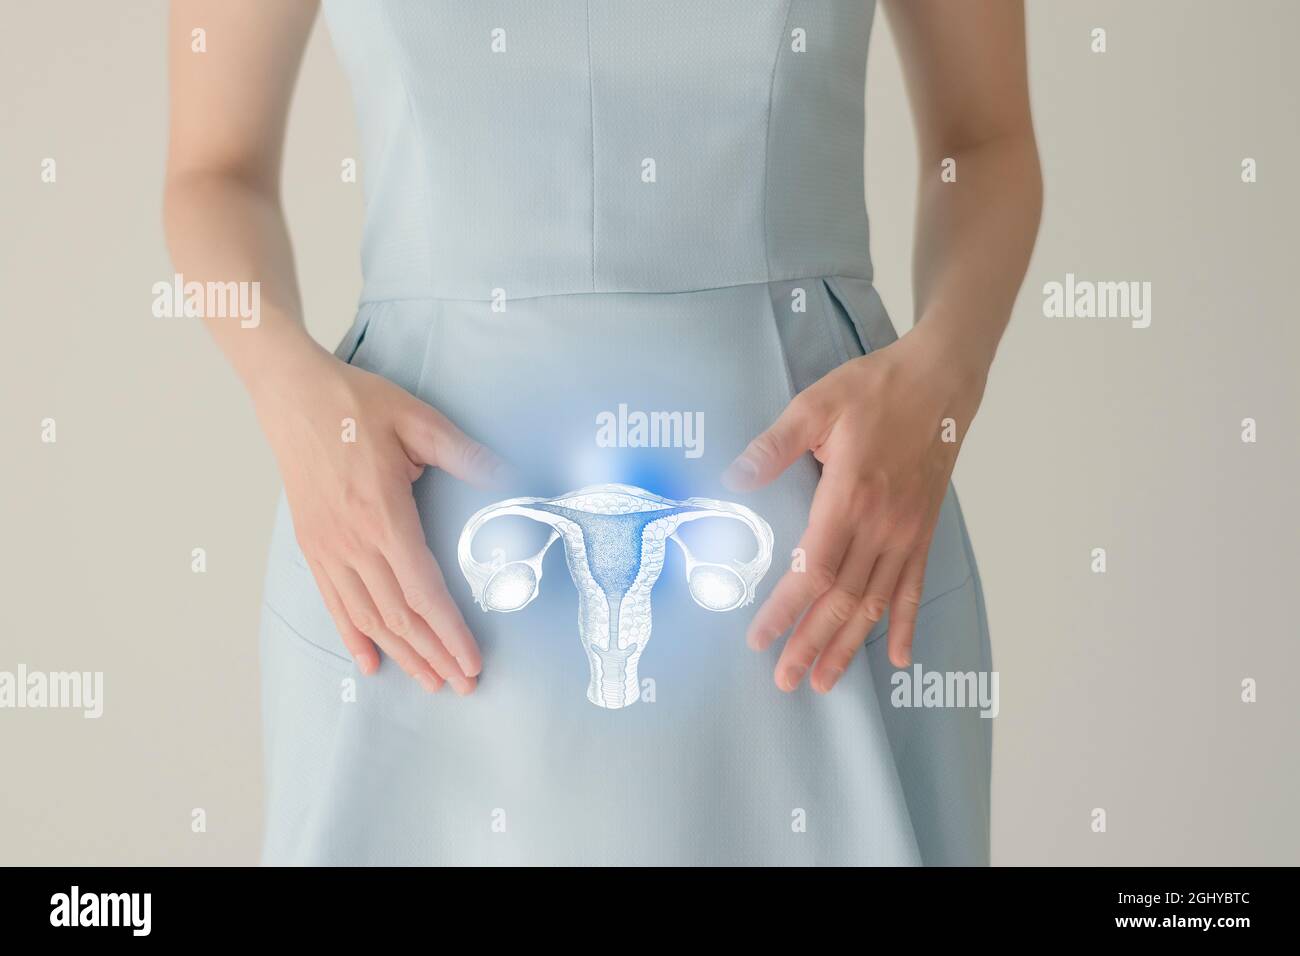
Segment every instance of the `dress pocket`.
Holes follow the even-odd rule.
[[[364,307],[357,314],[352,324],[334,351],[335,356],[347,364],[352,364],[366,336],[373,315],[368,307]]]
[[[391,303],[385,301],[361,303],[352,324],[334,351],[335,356],[349,365],[355,365],[369,369],[367,354],[372,351],[372,343],[386,314],[391,311]]]
[[[772,318],[777,336],[780,355],[785,367],[789,398],[793,398],[851,357],[842,329],[846,321],[833,308],[821,278],[808,278],[770,283],[768,287]],[[862,354],[861,349],[855,345],[856,354]]]
[[[282,495],[279,502],[269,553],[263,591],[263,617],[273,636],[293,637],[292,643],[306,645],[325,661],[332,658],[345,667],[351,667],[351,658],[324,603],[311,571],[308,567],[296,540],[287,503]]]
[[[779,281],[769,283],[772,310],[792,396],[806,388],[841,364],[868,354],[896,340],[897,335],[873,286],[865,280],[831,276]]]
[[[832,288],[828,279],[822,279],[817,286],[824,306],[823,314],[832,344],[839,354],[841,363],[870,353],[872,349],[870,341],[843,302]]]
[[[845,346],[851,357],[869,354],[897,340],[898,337],[875,287],[867,280],[833,276],[822,279],[821,287],[827,303],[827,315],[837,320],[838,331]]]
[[[281,646],[288,646],[322,664],[345,673],[355,673],[352,659],[306,636],[276,606],[265,600],[262,607],[262,626],[265,630],[267,639],[273,640]]]

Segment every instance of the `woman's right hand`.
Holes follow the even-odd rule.
[[[448,591],[441,571],[427,545],[410,485],[432,465],[477,486],[494,486],[504,479],[507,466],[489,450],[466,436],[438,411],[382,377],[344,363],[313,343],[290,367],[281,366],[253,396],[258,415],[279,464],[296,535],[326,605],[361,673],[372,674],[380,664],[376,645],[432,693],[448,681],[459,695],[471,693],[481,668],[479,648]]]
[[[430,464],[475,484],[488,481],[500,462],[434,410],[387,380],[344,363],[312,341],[304,328],[279,190],[286,116],[294,82],[319,4],[311,0],[288,2],[173,0],[169,37],[170,113],[165,220],[175,271],[193,281],[254,283],[264,308],[252,330],[224,315],[205,316],[205,324],[247,387],[279,464],[299,543],[344,642],[364,674],[380,666],[377,646],[432,692],[448,680],[459,694],[473,691],[481,657],[427,547],[410,484]],[[197,25],[224,40],[197,57],[190,44]],[[355,421],[355,442],[346,441],[344,420]]]

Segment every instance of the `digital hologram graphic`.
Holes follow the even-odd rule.
[[[579,597],[579,637],[589,661],[588,699],[601,708],[616,709],[635,703],[641,695],[636,669],[651,635],[651,592],[663,568],[667,541],[672,540],[683,552],[688,590],[697,604],[710,611],[725,612],[750,604],[772,560],[773,534],[769,525],[753,511],[736,503],[696,497],[676,502],[631,485],[602,483],[550,499],[519,497],[486,506],[469,519],[459,540],[458,559],[476,602],[486,611],[513,612],[524,608],[538,596],[544,556],[556,539],[563,539],[567,565]],[[724,518],[742,522],[753,533],[758,547],[752,559],[722,563],[698,561],[677,532],[684,523],[705,518]],[[488,562],[479,561],[472,554],[473,538],[488,521],[512,514],[546,523],[552,530],[541,550],[527,559],[507,560],[498,553]]]

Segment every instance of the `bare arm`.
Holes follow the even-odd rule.
[[[950,0],[886,0],[886,8],[900,51],[917,133],[921,181],[914,258],[914,290],[916,315],[949,341],[953,354],[963,356],[976,375],[986,374],[1024,275],[1037,232],[1042,202],[1042,184],[1028,96],[1023,6],[1021,0],[994,0],[973,4]],[[946,183],[940,176],[941,164],[953,159],[956,181]]]
[[[724,476],[732,487],[745,491],[767,484],[809,450],[824,464],[801,545],[808,569],[788,572],[755,616],[747,638],[752,647],[763,651],[793,627],[774,670],[777,686],[792,692],[809,673],[813,689],[826,693],[837,683],[876,622],[889,610],[888,651],[896,667],[909,664],[928,553],[960,444],[981,401],[990,366],[1027,265],[1040,217],[1041,183],[1027,96],[1022,0],[886,0],[898,40],[918,134],[922,182],[914,263],[917,324],[897,342],[841,366],[798,395],[774,424],[751,443]],[[956,181],[946,182],[939,176],[944,159],[955,160]],[[945,439],[949,421],[955,423],[956,440]]]
[[[170,33],[171,124],[165,195],[166,232],[174,263],[188,282],[257,282],[260,290],[260,321],[250,327],[227,316],[204,316],[208,329],[246,386],[280,468],[296,534],[324,602],[363,674],[380,667],[380,649],[432,693],[449,681],[459,694],[472,692],[481,664],[479,651],[428,548],[410,485],[430,464],[468,481],[490,484],[501,462],[463,434],[442,415],[386,379],[340,361],[314,342],[304,327],[288,231],[280,204],[279,181],[286,117],[299,64],[317,9],[317,0],[173,0]],[[343,443],[339,429],[344,418],[357,422],[358,441]],[[206,52],[192,50],[193,30],[206,30]]]
[[[260,282],[261,314],[257,327],[243,328],[229,317],[204,317],[213,337],[251,392],[276,381],[275,369],[313,357],[320,350],[303,326],[292,251],[280,203],[279,181],[286,117],[303,51],[316,14],[318,0],[228,0],[215,4],[198,0],[174,0],[169,30],[170,132],[164,205],[167,239],[175,267],[190,281]],[[192,30],[204,29],[206,52],[192,51]]]

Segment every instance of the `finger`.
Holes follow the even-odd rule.
[[[890,661],[897,667],[908,667],[911,662],[911,649],[915,632],[915,628],[923,593],[925,569],[928,556],[929,537],[910,553],[901,572],[893,595],[890,602],[890,622],[887,638]]]
[[[731,463],[722,476],[722,483],[732,491],[750,491],[761,487],[773,481],[804,453],[816,445],[829,427],[826,411],[817,400],[814,386],[795,397],[772,425],[752,440],[743,452]]]
[[[399,436],[409,456],[417,463],[436,466],[461,480],[481,488],[498,488],[512,480],[513,469],[490,449],[468,437],[437,410],[417,400],[413,413],[405,419],[399,428]]]
[[[372,641],[358,630],[351,620],[337,591],[324,568],[319,562],[308,559],[308,564],[324,603],[339,633],[346,648],[353,657],[359,670],[364,675],[369,675],[375,672],[379,666],[378,651]]]
[[[878,551],[869,534],[860,532],[855,536],[834,584],[816,600],[799,623],[783,650],[775,670],[776,683],[783,691],[793,691],[835,635],[853,616],[861,603]]]
[[[836,472],[828,468],[815,492],[810,514],[810,523],[798,545],[803,564],[803,570],[793,568],[784,575],[754,617],[747,631],[747,642],[754,650],[764,650],[791,627],[810,604],[833,586],[838,576],[840,566],[854,536],[854,523],[850,518],[850,482],[839,478]]]
[[[831,690],[847,670],[857,652],[863,645],[872,629],[882,618],[888,605],[888,597],[881,598],[881,594],[892,596],[896,582],[906,559],[906,552],[896,550],[881,554],[873,567],[862,598],[850,618],[834,635],[817,660],[810,682],[814,690],[825,694]]]
[[[377,644],[400,667],[432,694],[442,687],[442,679],[424,659],[408,644],[391,633],[383,626],[382,619],[368,590],[357,572],[343,565],[331,567],[331,577],[352,623],[359,631]]]
[[[430,629],[425,621],[407,606],[404,595],[389,565],[382,556],[377,553],[356,563],[354,567],[378,610],[380,618],[386,631],[412,648],[443,678],[450,683],[458,694],[464,695],[473,691],[475,682],[464,674],[437,634]]]
[[[413,501],[396,516],[391,543],[383,553],[392,569],[406,606],[423,620],[455,659],[463,675],[473,678],[480,673],[482,665],[480,651],[459,609],[450,595],[440,568],[427,545]]]

